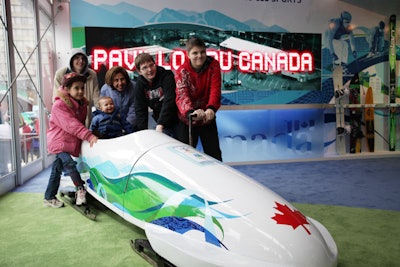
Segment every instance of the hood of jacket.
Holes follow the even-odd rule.
[[[80,54],[84,56],[85,57],[83,57],[86,64],[85,63],[85,67],[82,73],[81,74],[86,76],[86,77],[90,74],[88,73],[89,65],[89,61],[88,57],[83,49],[79,48],[75,48],[71,50],[71,55],[69,61],[68,69],[67,73],[72,72],[73,70],[72,60],[74,56]]]

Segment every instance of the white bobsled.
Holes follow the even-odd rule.
[[[325,227],[318,222],[302,214],[283,198],[249,177],[189,146],[154,130],[145,130],[114,139],[99,140],[91,149],[86,141],[82,146],[82,153],[78,167],[82,175],[86,179],[88,192],[109,208],[129,222],[143,229],[152,247],[158,254],[177,266],[247,266],[284,266],[329,267],[337,266],[338,251],[335,242]]]

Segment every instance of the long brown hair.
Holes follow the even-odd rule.
[[[121,73],[125,78],[128,85],[130,82],[129,74],[128,73],[125,68],[124,68],[120,66],[114,66],[107,71],[105,75],[105,83],[111,87],[113,87],[113,83],[114,77],[116,74]]]

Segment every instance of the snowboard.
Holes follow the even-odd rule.
[[[350,153],[361,153],[361,140],[363,136],[361,124],[362,124],[362,111],[361,107],[355,106],[350,108],[350,125],[351,129],[350,138]],[[360,103],[360,85],[359,76],[357,72],[352,78],[349,87],[349,101],[350,107],[352,104],[359,105]]]
[[[374,152],[375,136],[374,121],[374,117],[373,96],[373,91],[371,86],[367,90],[365,98],[365,108],[364,113],[365,129],[365,133],[368,151],[370,152]]]
[[[335,104],[336,112],[336,150],[339,155],[343,155],[346,154],[346,136],[345,119],[343,101],[344,92],[343,85],[343,68],[340,66],[335,66],[332,74],[334,89]]]
[[[389,50],[389,100],[391,105],[394,105],[396,102],[396,15],[390,15],[389,28],[390,43]],[[390,106],[389,111],[389,151],[395,151],[396,149],[396,106]]]

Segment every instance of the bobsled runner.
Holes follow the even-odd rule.
[[[61,188],[59,194],[62,200],[67,203],[76,210],[87,218],[92,220],[96,220],[96,216],[91,210],[88,203],[83,204],[78,206],[77,204],[76,206],[76,197],[75,199],[76,189],[73,187],[64,187],[66,188]]]
[[[279,195],[247,176],[225,164],[210,157],[192,147],[154,130],[144,130],[117,138],[99,140],[91,149],[88,142],[82,143],[82,152],[77,166],[87,184],[87,192],[121,217],[144,230],[149,244],[156,254],[176,266],[287,266],[330,267],[337,266],[338,251],[334,240],[326,228],[319,222],[304,215]]]
[[[138,239],[134,240],[131,240],[131,246],[135,251],[137,253],[154,267],[174,267],[174,265],[162,257],[154,251],[154,250],[147,239]]]

